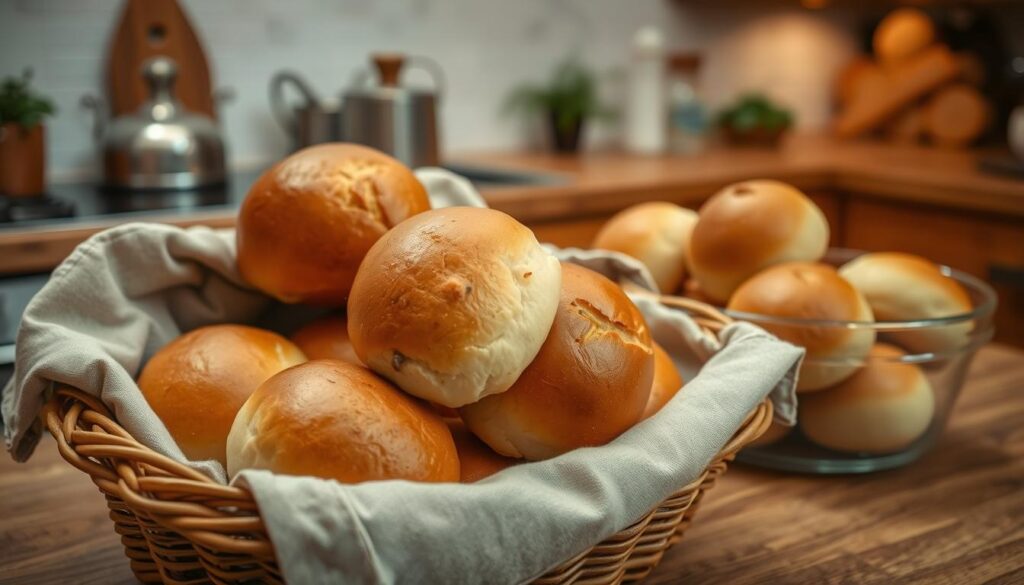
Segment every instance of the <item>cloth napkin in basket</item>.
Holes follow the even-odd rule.
[[[802,350],[778,340],[750,324],[728,326],[718,340],[703,334],[686,315],[659,306],[651,296],[635,296],[656,338],[677,361],[688,383],[660,412],[604,447],[581,449],[547,461],[514,466],[472,486],[389,481],[349,485],[306,477],[277,476],[263,471],[244,471],[235,481],[252,489],[288,583],[516,583],[530,580],[642,517],[664,498],[696,478],[756,405],[770,394],[783,418],[791,420],[795,405],[794,384]],[[27,460],[42,434],[37,415],[55,383],[71,385],[98,396],[138,441],[179,461],[187,461],[137,389],[134,378],[150,355],[182,332],[206,324],[226,322],[281,324],[292,330],[309,318],[308,309],[280,306],[247,286],[236,272],[233,232],[194,228],[187,230],[158,225],[130,224],[103,232],[83,243],[53,274],[50,281],[28,306],[18,335],[15,375],[2,394],[3,432],[13,458]],[[558,256],[653,290],[649,275],[637,262],[620,255],[561,249]],[[441,170],[417,171],[436,205],[483,204],[468,183]],[[226,481],[224,470],[217,462],[186,462],[220,482]]]

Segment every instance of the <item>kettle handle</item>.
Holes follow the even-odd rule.
[[[307,104],[316,104],[321,101],[315,91],[296,73],[289,71],[282,71],[275,74],[271,80],[269,87],[269,98],[273,114],[283,129],[291,135],[294,135],[296,124],[295,118],[284,98],[284,90],[287,85],[293,85],[303,97]]]

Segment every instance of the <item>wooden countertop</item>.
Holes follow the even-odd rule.
[[[1024,583],[1024,437],[1023,352],[993,343],[979,352],[946,433],[932,452],[909,467],[871,475],[826,477],[790,475],[734,465],[702,503],[701,509],[682,543],[669,550],[647,583],[877,583]],[[134,582],[102,497],[89,478],[60,459],[53,441],[46,439],[28,464],[16,464],[4,455],[0,461],[0,582],[33,584],[113,584]]]
[[[696,156],[635,156],[619,153],[592,153],[577,157],[542,154],[479,154],[463,159],[496,166],[543,170],[565,175],[567,183],[542,187],[505,189],[485,193],[490,204],[526,221],[614,211],[634,202],[661,199],[696,205],[728,183],[754,178],[771,178],[787,181],[805,190],[842,190],[862,195],[1024,216],[1024,181],[984,173],[978,169],[979,160],[994,151],[956,150],[875,142],[845,142],[822,136],[796,134],[777,149],[756,149],[718,148]]]
[[[978,159],[990,153],[970,150],[951,150],[870,142],[841,142],[827,137],[795,135],[776,150],[720,148],[692,157],[670,155],[647,157],[608,152],[569,156],[538,154],[481,153],[452,157],[460,162],[519,170],[550,172],[562,180],[555,184],[492,188],[482,191],[490,205],[529,223],[611,213],[634,203],[649,200],[667,200],[694,206],[728,183],[751,178],[772,178],[788,181],[805,190],[842,190],[861,195],[946,206],[1024,218],[1024,182],[979,172]],[[0,274],[49,270],[89,235],[125,220],[114,216],[61,226],[24,228],[0,227]],[[227,208],[185,214],[135,215],[131,221],[156,221],[183,226],[201,224],[223,227],[234,224],[235,210]]]

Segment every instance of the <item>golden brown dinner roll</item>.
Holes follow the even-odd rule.
[[[648,418],[658,411],[679,392],[683,385],[683,380],[671,358],[660,345],[652,341],[652,345],[654,352],[654,373],[652,386],[642,418]]]
[[[836,387],[801,398],[799,409],[800,427],[809,439],[825,447],[840,451],[878,454],[896,451],[906,447],[925,433],[932,420],[935,400],[928,380],[917,366],[898,362],[903,352],[897,348],[884,344],[877,344],[872,348],[866,365]]]
[[[138,384],[146,400],[161,420],[188,459],[195,461],[213,459],[225,464],[225,442],[236,413],[248,397],[266,380],[282,370],[306,361],[306,357],[292,342],[270,331],[239,325],[213,325],[196,329],[176,338],[153,355],[143,369]]]
[[[409,169],[394,159],[373,149],[352,144],[335,143],[308,147],[286,158],[264,173],[251,188],[240,210],[237,228],[237,263],[242,276],[252,285],[286,303],[306,302],[330,306],[343,306],[362,258],[376,240],[390,228],[407,218],[430,208],[425,189]]]
[[[839,273],[865,296],[877,321],[906,321],[947,317],[969,313],[972,309],[972,303],[968,294],[958,282],[941,271],[938,265],[924,258],[910,254],[894,252],[864,254],[842,266]],[[968,321],[949,325],[896,331],[888,334],[893,341],[913,352],[943,352],[961,347],[968,343],[972,325]]]
[[[453,440],[445,423],[423,403],[403,393],[365,368],[339,360],[314,360],[275,375],[259,387],[239,410],[227,441],[227,467],[230,477],[244,469],[264,469],[288,475],[308,475],[350,483],[373,480],[398,479],[431,482],[459,481],[459,463]]]
[[[447,421],[458,453],[460,465],[460,482],[465,483],[472,483],[483,479],[520,462],[520,460],[500,455],[496,453],[465,428],[464,424],[460,419]]]
[[[640,312],[617,285],[600,274],[574,264],[563,264],[561,293],[557,312],[550,333],[536,357],[511,388],[460,409],[460,414],[469,429],[497,452],[506,456],[536,460],[549,458],[579,447],[605,444],[641,420],[650,392],[654,373],[654,357],[650,333]]]
[[[773,420],[768,429],[759,437],[748,444],[750,447],[769,445],[780,441],[787,436],[793,429],[793,427],[784,425],[778,422]]]
[[[755,180],[733,184],[718,192],[703,205],[691,238],[688,266],[693,276],[699,281],[702,292],[720,304],[726,303],[734,290],[745,280],[762,269],[782,262],[800,260],[814,261],[821,258],[827,249],[829,230],[825,216],[817,206],[799,190],[784,183],[768,180]]]
[[[671,294],[679,288],[685,274],[686,256],[692,230],[697,220],[696,212],[668,202],[649,202],[632,206],[620,212],[608,220],[597,235],[592,245],[593,248],[620,252],[637,259],[645,265],[662,293]]]
[[[536,355],[548,333],[557,309],[561,276],[560,263],[538,243],[533,233],[508,215],[492,209],[453,207],[420,214],[387,233],[373,246],[355,280],[348,306],[349,334],[359,359],[409,393],[446,406],[457,407],[508,389]]]
[[[682,289],[682,295],[685,297],[714,306],[719,306],[722,304],[710,298],[701,290],[700,283],[694,278],[688,278],[684,283]]]
[[[876,55],[881,62],[888,65],[902,61],[920,52],[935,42],[935,27],[928,15],[918,9],[906,7],[891,11],[876,28],[873,39],[873,46]]]
[[[302,327],[291,336],[291,340],[298,346],[309,359],[338,359],[358,365],[363,365],[356,354],[348,337],[347,322],[343,316],[335,315],[328,315],[315,320]]]
[[[834,268],[823,263],[789,262],[768,268],[748,280],[736,291],[728,305],[728,310],[774,317],[813,320],[870,322],[874,320],[871,309],[863,295],[840,276]],[[868,352],[875,340],[875,331],[869,327],[849,328],[844,326],[779,324],[768,321],[756,321],[765,329],[782,339],[806,349],[806,356],[800,370],[797,390],[802,392],[818,390],[837,383],[854,372],[858,363]]]

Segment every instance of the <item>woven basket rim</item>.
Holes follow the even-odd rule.
[[[138,442],[116,420],[108,408],[96,397],[69,386],[57,386],[40,414],[43,423],[56,440],[61,457],[88,475],[108,498],[108,505],[137,577],[146,582],[181,582],[172,576],[177,565],[175,554],[199,558],[194,564],[221,582],[257,577],[280,581],[275,551],[250,490],[223,484]],[[770,426],[773,410],[767,397],[752,411],[699,477],[682,487],[638,521],[626,527],[591,549],[584,550],[547,572],[536,583],[615,583],[647,575],[658,562],[665,549],[678,539],[695,510],[697,502],[739,450],[761,435]],[[715,335],[733,320],[707,304],[689,299],[648,294],[658,298],[662,304],[688,312],[701,327]],[[168,552],[176,549],[154,542],[153,529],[171,534],[167,539],[182,538],[194,549],[187,554]],[[653,544],[648,555],[632,559],[640,541],[650,531]],[[141,526],[143,539],[127,539],[121,529],[131,531],[131,517]],[[147,550],[157,569],[148,565],[142,551]]]

